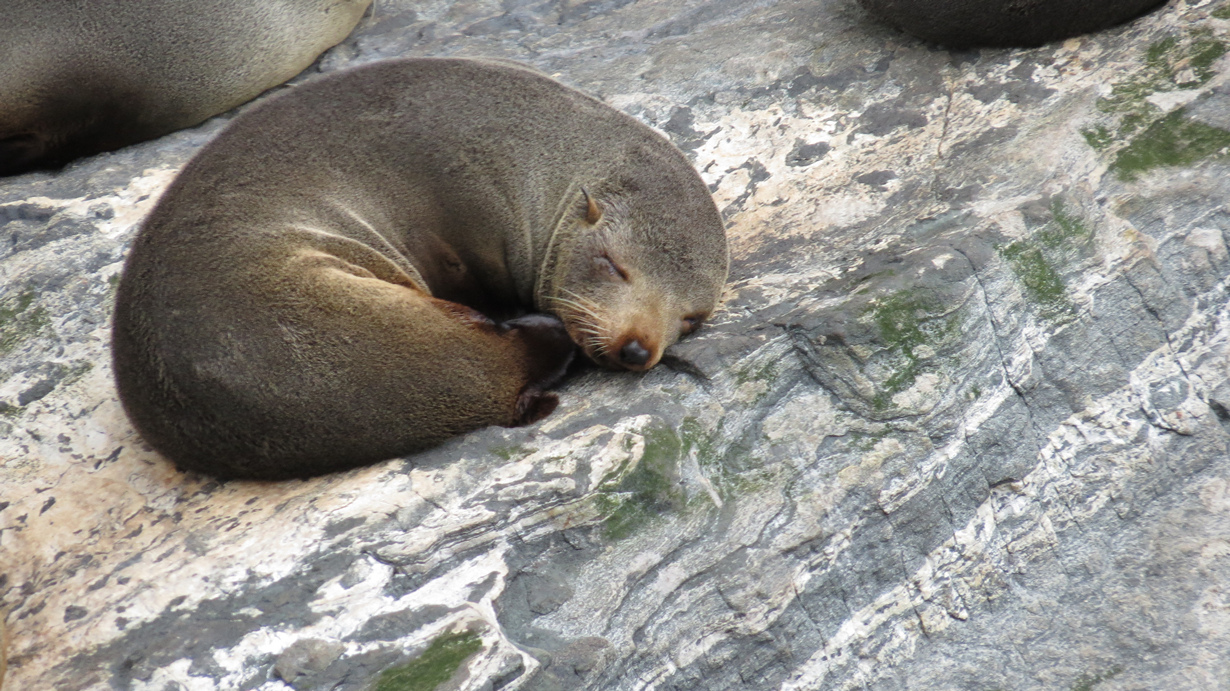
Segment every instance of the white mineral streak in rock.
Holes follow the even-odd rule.
[[[1164,112],[1170,112],[1190,103],[1199,97],[1203,93],[1203,90],[1191,89],[1193,90],[1185,90],[1164,92],[1160,92],[1149,95],[1146,100]],[[1190,80],[1194,80],[1196,75],[1192,74]]]

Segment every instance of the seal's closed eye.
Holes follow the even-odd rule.
[[[627,271],[609,257],[611,256],[604,252],[595,258],[595,264],[602,270],[607,272],[612,277],[624,281],[628,281],[629,277]]]

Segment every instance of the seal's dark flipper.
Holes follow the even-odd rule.
[[[560,400],[555,394],[527,388],[518,398],[517,405],[517,419],[512,426],[522,426],[531,424],[545,418],[555,410]]]
[[[554,316],[543,314],[529,314],[505,322],[500,326],[507,329],[523,343],[526,355],[531,360],[529,388],[540,390],[547,389],[560,381],[575,355],[577,348],[561,321]],[[549,410],[537,419],[549,414]]]
[[[0,138],[0,176],[14,175],[35,169],[35,163],[43,153],[45,147],[41,138],[33,134],[19,134]]]
[[[559,400],[557,395],[544,391],[560,381],[575,356],[577,348],[561,321],[554,316],[543,314],[529,314],[502,323],[499,327],[518,342],[528,363],[529,380],[518,396],[516,403],[516,417],[512,426],[528,425],[546,417],[558,407]]]

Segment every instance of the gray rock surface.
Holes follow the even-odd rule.
[[[674,348],[672,362],[643,376],[592,371],[566,384],[559,411],[532,428],[483,430],[421,455],[310,481],[224,484],[178,473],[143,444],[122,415],[110,379],[106,338],[114,284],[135,227],[183,163],[224,125],[224,119],[49,173],[0,180],[0,593],[12,639],[6,689],[363,689],[390,666],[453,689],[1230,689],[1230,235],[1229,4],[1180,0],[1132,25],[1031,50],[940,51],[876,24],[851,0],[599,0],[577,3],[388,1],[320,63],[321,71],[395,55],[484,55],[524,60],[668,133],[701,170],[728,222],[734,262],[729,292],[713,323]]]

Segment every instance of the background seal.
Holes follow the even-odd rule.
[[[1132,19],[1163,4],[1165,0],[859,0],[861,5],[886,23],[926,40],[952,47],[989,46],[1030,47],[1108,28]]]
[[[191,126],[243,103],[300,73],[322,52],[348,36],[372,0],[198,0],[183,3],[166,0],[10,0],[4,4],[4,21],[0,26],[0,149],[0,175],[11,175],[33,169],[57,167],[72,159],[118,148]]]

